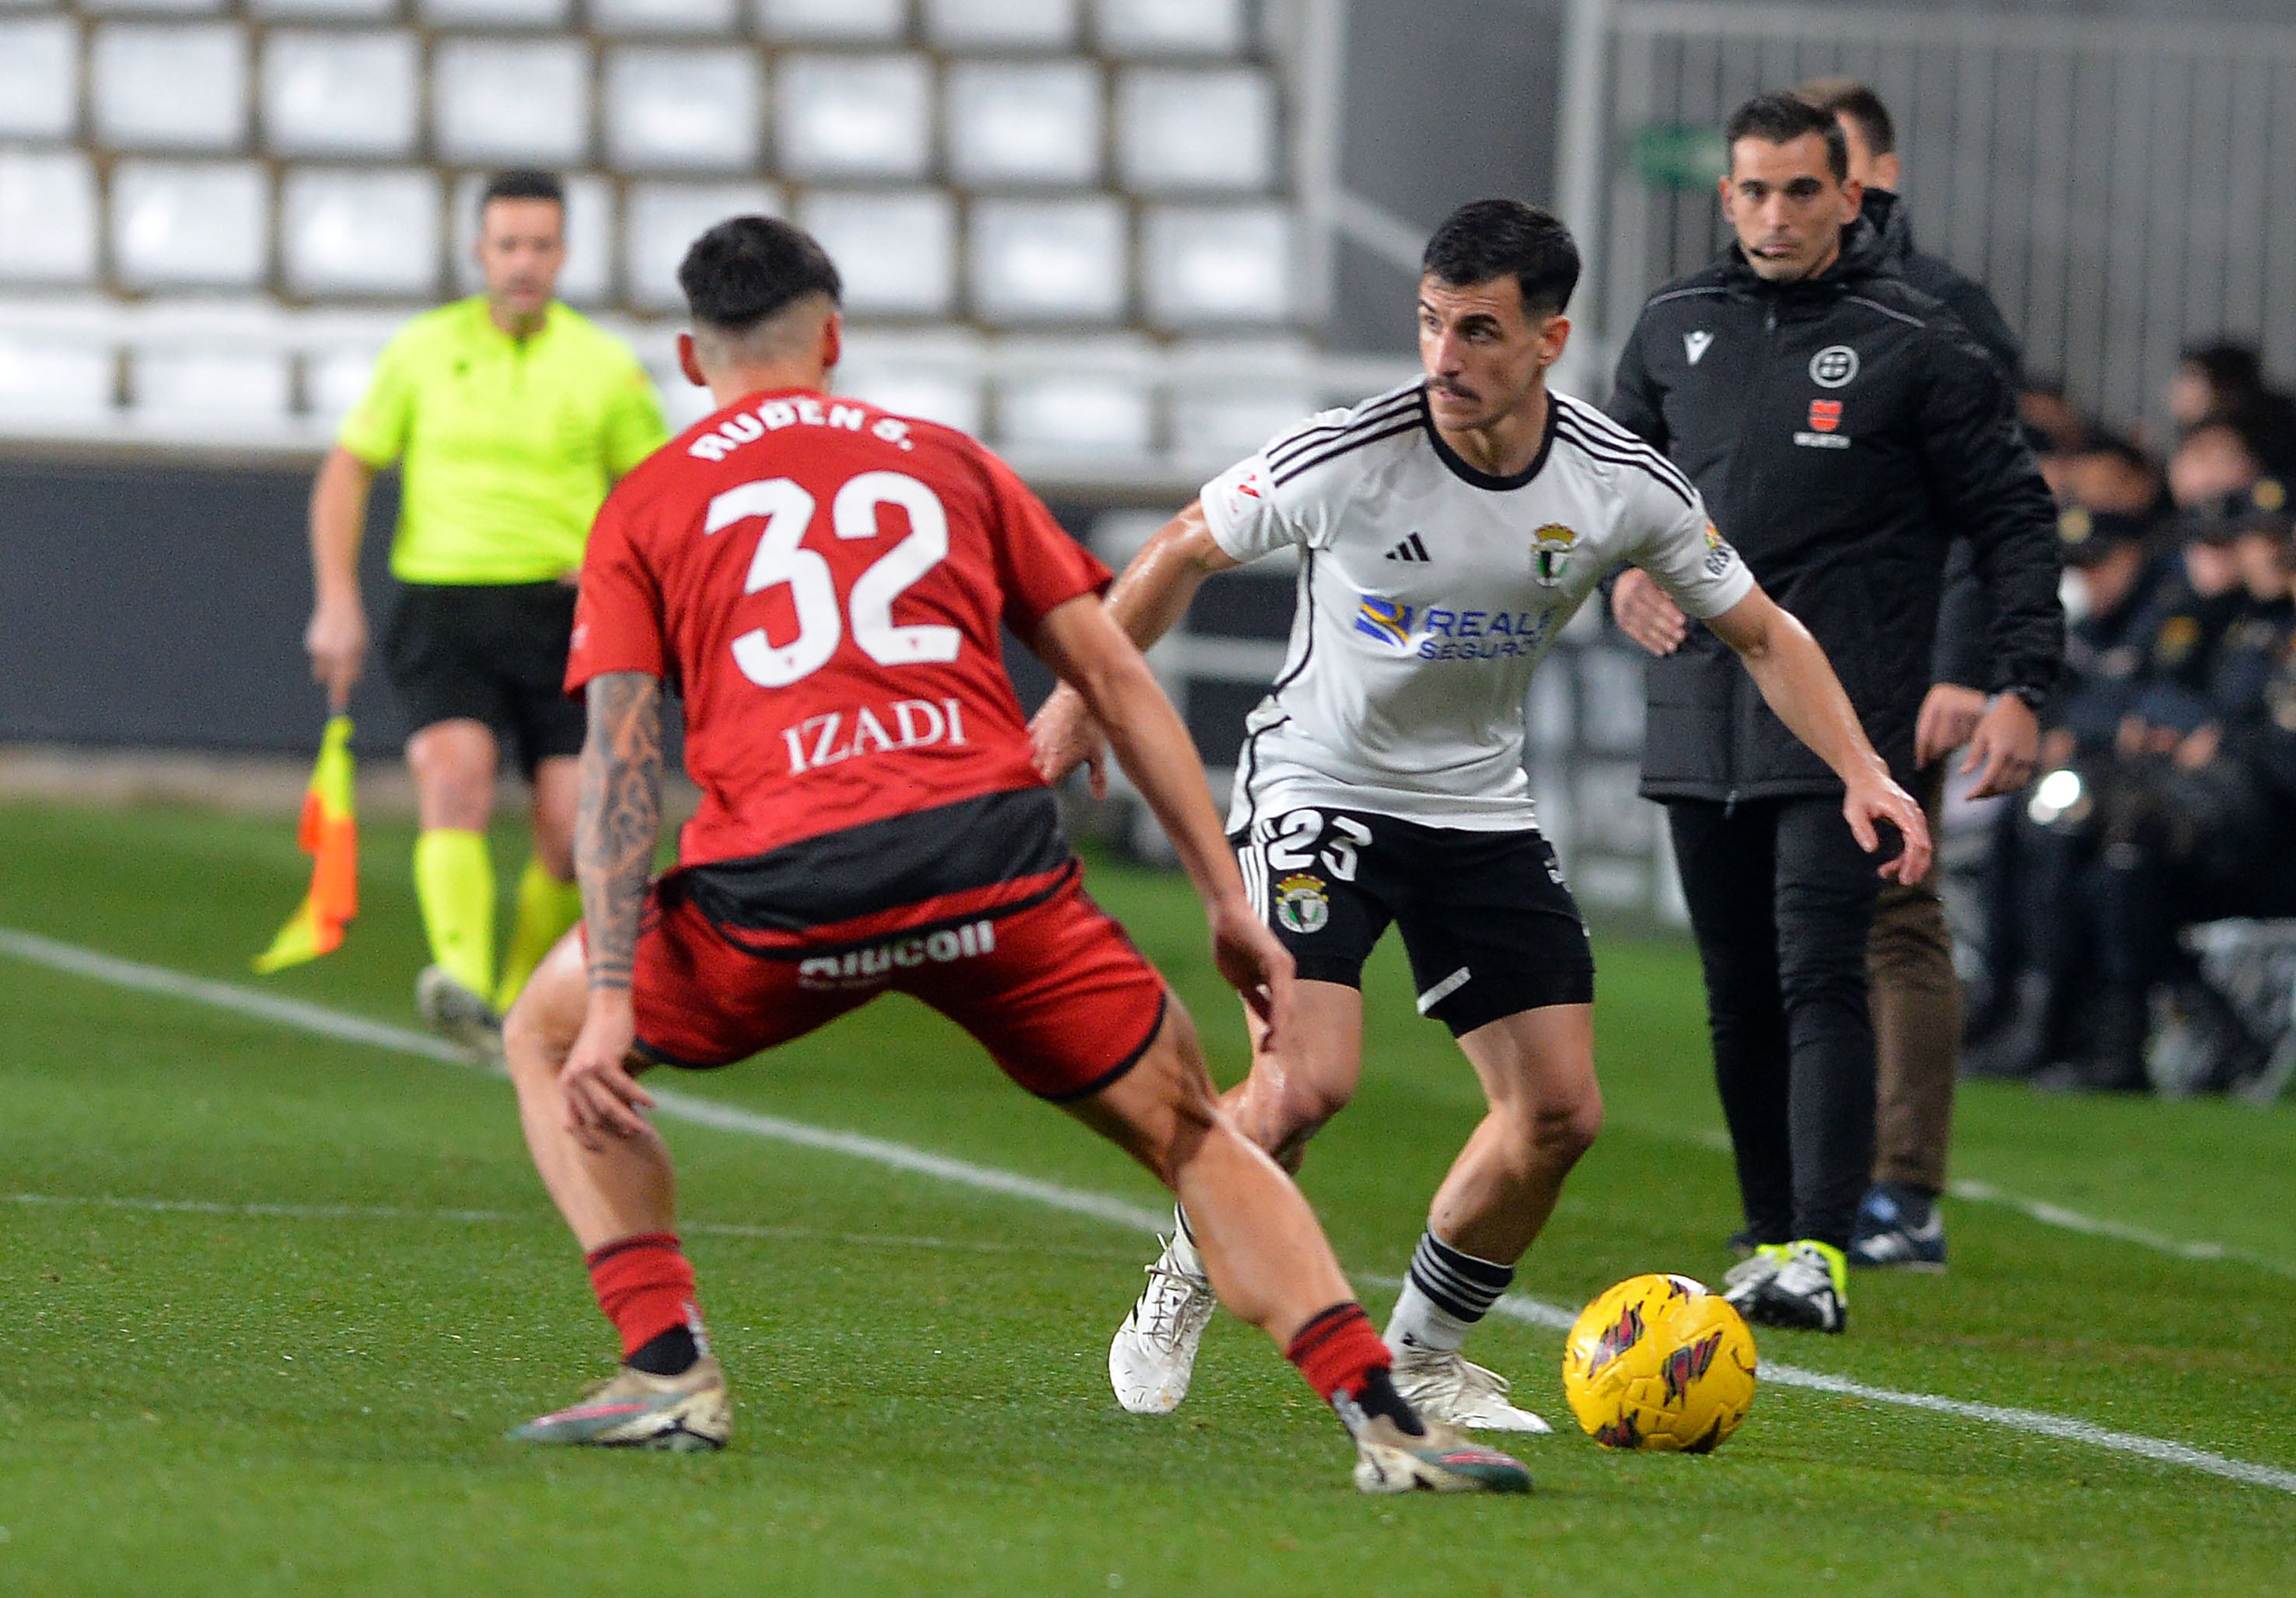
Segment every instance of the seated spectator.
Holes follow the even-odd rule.
[[[2188,347],[2169,380],[2167,391],[2168,408],[2181,437],[2211,422],[2231,421],[2249,435],[2249,444],[2265,471],[2288,480],[2296,480],[2296,400],[2267,381],[2257,350],[2250,346],[2226,340]]]

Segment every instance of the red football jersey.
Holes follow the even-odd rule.
[[[1025,641],[1059,603],[1106,588],[1109,570],[1073,541],[1005,464],[962,432],[812,391],[751,395],[691,428],[623,479],[603,504],[586,546],[566,683],[570,693],[604,672],[638,671],[665,678],[685,698],[686,766],[704,797],[680,836],[680,865],[741,859],[841,829],[1001,791],[1039,786],[1024,717],[1001,660],[1000,619]]]

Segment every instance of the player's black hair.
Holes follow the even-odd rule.
[[[1527,316],[1556,316],[1566,308],[1582,270],[1580,254],[1567,227],[1550,212],[1515,200],[1492,199],[1468,202],[1447,217],[1429,240],[1423,255],[1423,273],[1455,288],[1481,283],[1509,274],[1516,277]]]
[[[818,242],[804,230],[777,218],[752,215],[731,217],[712,226],[693,242],[679,266],[677,276],[695,323],[732,333],[744,332],[808,295],[824,294],[834,303],[841,299],[841,279],[832,261]]]
[[[1800,95],[1827,114],[1845,118],[1856,125],[1869,152],[1876,156],[1892,153],[1895,149],[1894,122],[1883,103],[1869,85],[1848,77],[1820,78],[1802,86]]]
[[[1741,139],[1754,138],[1772,144],[1785,144],[1809,135],[1817,135],[1824,143],[1829,168],[1837,183],[1849,176],[1847,140],[1834,115],[1791,91],[1770,91],[1750,98],[1733,111],[1725,126],[1726,143],[1734,147]]]
[[[489,177],[480,195],[478,209],[482,217],[488,205],[496,201],[517,200],[544,200],[558,204],[563,211],[565,199],[563,184],[557,174],[537,169],[515,168],[496,172]]]

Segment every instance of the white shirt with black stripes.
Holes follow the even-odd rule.
[[[1228,830],[1305,805],[1354,809],[1445,827],[1486,831],[1529,829],[1537,824],[1523,766],[1524,704],[1531,671],[1603,576],[1621,562],[1644,567],[1691,617],[1708,618],[1734,605],[1754,586],[1743,562],[1713,529],[1699,495],[1676,466],[1588,405],[1553,395],[1546,442],[1526,471],[1504,479],[1477,471],[1439,441],[1420,383],[1310,418],[1205,486],[1201,498],[1212,537],[1230,556],[1246,562],[1291,545],[1301,553],[1298,602],[1283,669],[1250,719],[1236,774]]]

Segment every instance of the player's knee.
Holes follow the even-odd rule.
[[[1572,1165],[1592,1147],[1601,1131],[1603,1110],[1599,1094],[1589,1093],[1548,1101],[1530,1109],[1522,1118],[1518,1146],[1531,1163],[1549,1168]]]

